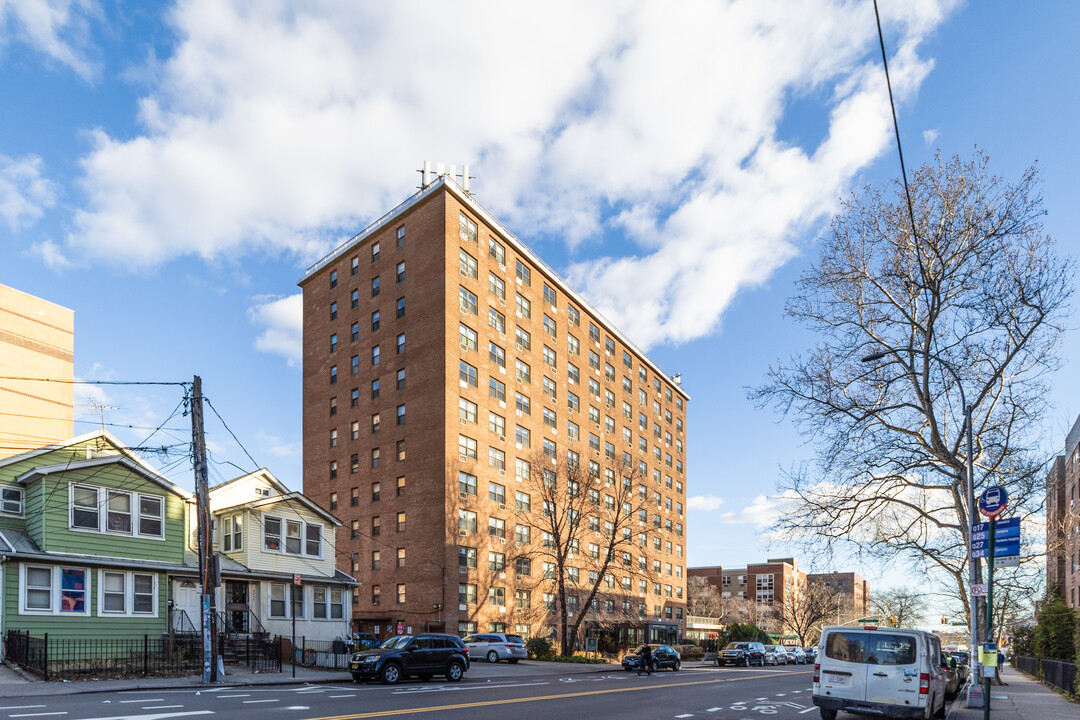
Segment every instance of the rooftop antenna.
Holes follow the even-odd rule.
[[[120,407],[107,405],[92,401],[84,403],[79,403],[78,407],[86,407],[94,409],[99,412],[102,432],[105,432],[104,413],[104,409],[110,409],[117,410],[121,409]]]
[[[468,165],[462,165],[461,171],[458,175],[456,165],[451,165],[447,168],[443,163],[433,163],[426,159],[422,165],[422,169],[417,171],[422,175],[420,190],[424,190],[440,177],[448,177],[456,182],[460,179],[460,186],[466,194],[471,194],[471,178]]]

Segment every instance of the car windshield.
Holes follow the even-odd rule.
[[[409,635],[403,635],[390,638],[381,644],[380,647],[386,649],[391,649],[404,648],[413,637]]]
[[[731,650],[741,650],[748,649],[748,643],[732,642],[727,645],[724,649]]]

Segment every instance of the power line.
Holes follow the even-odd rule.
[[[127,385],[135,386],[140,385],[171,386],[178,386],[185,387],[191,383],[172,381],[106,381],[96,380],[66,379],[31,377],[5,376],[0,376],[1,380],[52,382],[66,384],[114,385],[122,386]]]

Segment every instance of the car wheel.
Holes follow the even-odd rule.
[[[401,670],[395,663],[387,663],[383,668],[380,674],[380,677],[383,684],[391,685],[397,683],[401,678]]]
[[[820,713],[820,717],[824,720],[836,720],[837,715],[838,711],[834,709],[819,708]]]
[[[499,657],[496,651],[492,650],[486,655],[487,662],[492,663],[498,663]]]
[[[679,671],[681,666],[681,662],[679,660],[675,660],[673,664],[673,669],[674,673]]]
[[[744,667],[748,668],[751,666],[751,662],[749,656],[748,656],[744,658]]]
[[[457,661],[452,661],[447,669],[446,676],[447,680],[451,682],[457,682],[461,680],[464,673],[463,665]]]

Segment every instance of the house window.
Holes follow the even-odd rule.
[[[224,517],[221,521],[222,533],[222,551],[226,552],[239,551],[243,549],[243,532],[242,515],[238,514]]]
[[[286,584],[272,583],[270,586],[269,611],[269,617],[274,618],[287,618]]]
[[[99,574],[99,615],[156,615],[156,576],[151,574],[101,570]]]
[[[21,565],[21,607],[20,611],[25,614],[76,614],[89,615],[88,591],[89,571],[85,569],[50,566]]]
[[[19,515],[23,515],[23,490],[20,488],[4,487],[0,493],[0,512],[6,514]]]
[[[72,507],[71,524],[72,528],[99,530],[98,489],[92,487],[72,486]]]
[[[106,533],[159,538],[163,537],[163,497],[138,495],[138,503],[133,507],[132,494],[103,488],[81,485],[71,485],[70,490],[70,525],[72,529],[93,531]],[[100,509],[105,506],[104,529]]]
[[[316,557],[321,557],[321,526],[312,524],[307,524],[305,530],[305,555]]]
[[[264,550],[276,552],[280,551],[281,547],[281,520],[277,518],[267,517],[263,521],[264,541]]]

